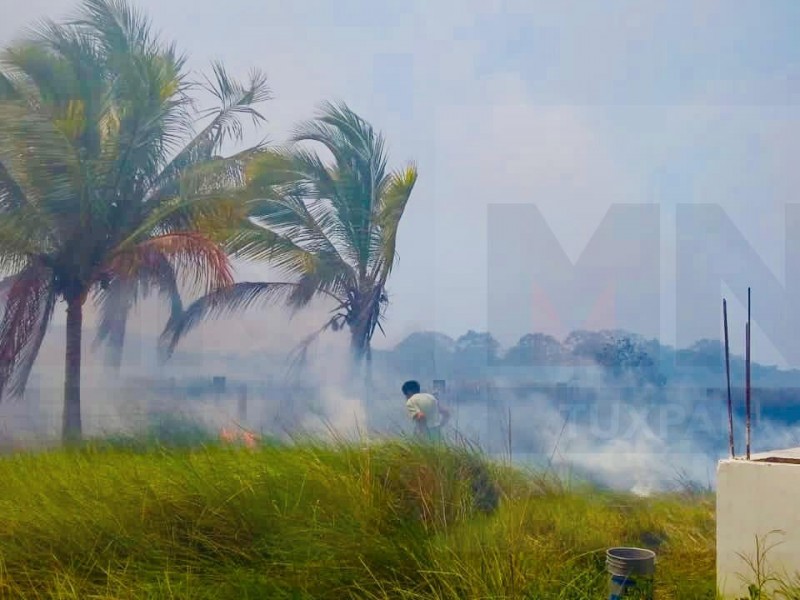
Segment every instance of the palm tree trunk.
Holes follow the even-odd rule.
[[[364,325],[357,323],[352,325],[350,329],[351,337],[351,341],[350,345],[351,355],[355,364],[360,367],[367,356],[368,352],[369,344],[368,336],[364,330]]]
[[[83,300],[80,294],[68,299],[66,335],[65,376],[64,397],[63,424],[62,434],[64,442],[68,443],[80,440],[82,434],[81,413],[81,388],[80,384],[81,368],[82,314]]]
[[[350,379],[354,382],[359,382],[359,386],[363,384],[363,372],[365,351],[355,328],[351,328],[350,353],[349,369]]]
[[[350,367],[352,380],[359,388],[359,393],[366,408],[370,405],[370,377],[369,372],[371,368],[369,346],[369,342],[364,334],[363,328],[358,325],[353,325],[350,330],[351,336],[350,348],[351,356],[351,363]]]
[[[373,368],[371,344],[368,343],[365,355],[365,391],[366,395],[365,400],[365,405],[367,409],[371,408],[373,402],[375,391],[373,376]]]

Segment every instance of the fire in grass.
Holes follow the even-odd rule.
[[[252,432],[242,429],[238,429],[227,427],[223,427],[219,433],[219,438],[222,443],[227,444],[242,444],[246,447],[251,448],[256,448],[260,439]]]

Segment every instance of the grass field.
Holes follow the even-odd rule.
[[[342,598],[395,599],[533,598],[570,600],[606,598],[605,548],[628,544],[653,548],[658,554],[657,599],[714,599],[714,497],[689,491],[644,499],[489,463],[468,449],[437,449],[398,441],[370,445],[299,442],[290,446],[269,445],[251,449],[213,444],[194,448],[118,442],[91,443],[79,449],[10,455],[0,460],[0,598],[47,598],[338,599]]]

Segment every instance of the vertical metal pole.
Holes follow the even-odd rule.
[[[751,291],[748,287],[748,317],[746,331],[746,459],[750,460],[751,438],[751,323],[750,318],[751,308],[750,297]]]
[[[731,390],[729,350],[729,342],[728,325],[726,300],[723,298],[723,315],[724,329],[725,351],[726,376],[727,380],[727,406],[728,416],[729,438],[729,449],[730,459],[735,457],[733,419]]]

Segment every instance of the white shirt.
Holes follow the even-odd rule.
[[[406,406],[412,419],[421,412],[425,415],[425,422],[428,427],[437,427],[441,425],[442,417],[438,407],[438,401],[432,394],[426,393],[417,393],[407,399]]]

